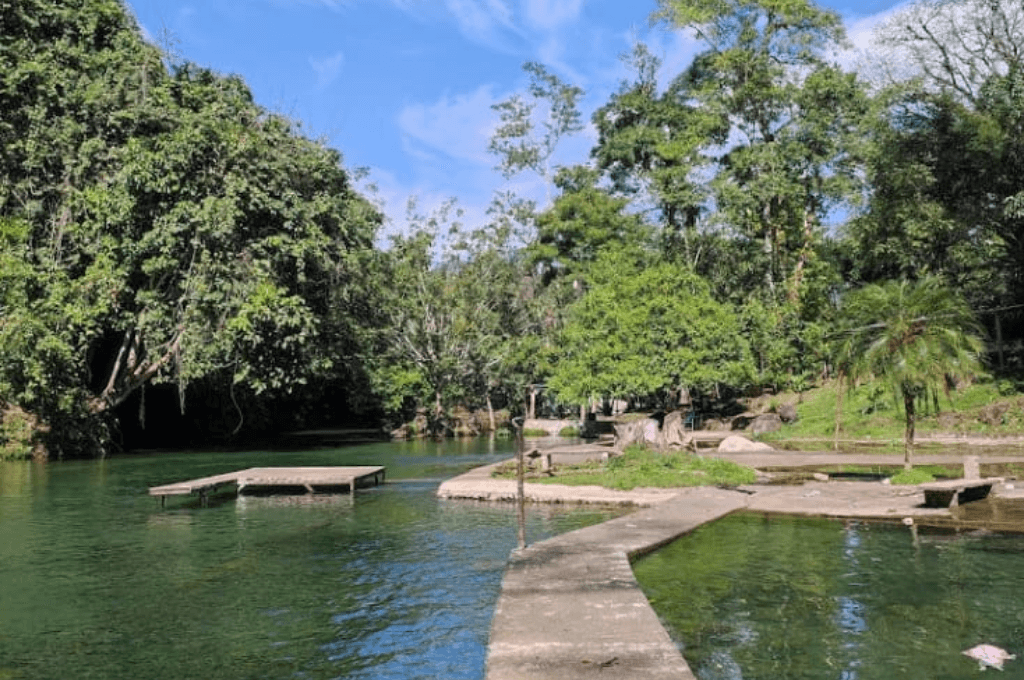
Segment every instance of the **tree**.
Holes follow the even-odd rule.
[[[744,387],[754,375],[749,348],[732,307],[713,301],[706,283],[688,270],[665,261],[645,267],[636,255],[606,253],[593,268],[592,284],[586,294],[570,308],[566,325],[560,337],[560,351],[548,383],[567,402],[586,403],[595,396],[624,398],[653,395],[685,386],[709,389],[719,383]]]
[[[710,115],[728,121],[728,129],[703,144],[714,210],[710,217],[713,225],[731,232],[746,245],[745,256],[759,266],[764,289],[773,300],[783,294],[795,301],[802,295],[808,259],[821,242],[823,221],[838,207],[848,207],[859,198],[859,122],[867,104],[863,87],[856,78],[827,63],[828,52],[844,40],[842,21],[835,12],[823,10],[804,0],[725,0],[717,3],[694,0],[660,0],[655,17],[693,31],[705,46],[681,79],[686,94]]]
[[[509,259],[504,238],[508,234],[501,227],[466,231],[460,223],[461,213],[451,200],[430,215],[420,215],[411,202],[409,222],[416,227],[412,234],[396,237],[389,251],[379,257],[387,290],[381,295],[384,319],[376,345],[376,383],[391,414],[406,416],[410,406],[429,408],[429,421],[434,434],[444,434],[449,428],[448,416],[453,406],[485,404],[491,412],[493,394],[511,392],[510,358],[512,337],[518,325],[518,293],[519,271],[515,260]],[[443,233],[447,243],[438,243]]]
[[[549,285],[554,279],[573,280],[577,288],[584,283],[586,268],[597,259],[602,251],[611,248],[634,247],[646,241],[646,229],[637,215],[626,213],[627,201],[613,196],[599,185],[600,176],[598,171],[582,166],[559,169],[554,183],[562,191],[550,208],[537,216],[537,239],[528,248],[531,262],[538,266],[544,283]]]
[[[924,271],[945,277],[977,305],[992,308],[1024,302],[1024,240],[1020,239],[1024,222],[1023,146],[1024,112],[1024,6],[1011,0],[919,0],[898,11],[875,34],[887,63],[904,66],[888,74],[893,84],[880,99],[874,126],[875,151],[868,174],[874,187],[869,212],[850,226],[862,279],[872,280],[904,276]]]
[[[993,76],[1004,76],[1024,66],[1024,6],[1014,0],[916,0],[891,16],[876,32],[876,39],[884,49],[876,52],[885,58],[890,78],[898,82],[918,77],[929,91],[947,94],[966,104],[976,104],[985,85]]]
[[[926,272],[943,276],[978,306],[996,307],[1024,302],[1024,212],[1019,209],[1024,196],[1024,145],[1020,137],[1024,126],[1024,71],[1016,70],[1005,76],[992,76],[980,89],[971,106],[947,94],[934,94],[914,88],[899,88],[881,100],[873,131],[875,150],[868,171],[874,188],[867,211],[848,225],[861,278],[868,281]]]
[[[352,293],[360,253],[369,248],[380,217],[354,190],[337,152],[303,136],[294,123],[257,106],[243,81],[184,63],[168,70],[117,1],[81,0],[75,3],[18,3],[11,15],[4,12],[5,68],[0,76],[0,139],[0,217],[28,229],[8,231],[0,246],[22,256],[25,266],[15,270],[1,339],[0,354],[15,357],[0,364],[0,398],[34,412],[49,426],[54,452],[81,453],[103,449],[109,440],[99,432],[90,443],[75,441],[79,430],[92,432],[147,384],[160,381],[178,383],[183,408],[188,382],[205,380],[257,394],[285,393],[313,378],[344,371],[352,356],[349,341],[359,320],[338,315],[334,304]]]
[[[708,162],[703,152],[708,144],[724,143],[729,123],[721,114],[700,106],[693,100],[685,77],[678,78],[662,93],[658,93],[657,72],[661,63],[643,43],[637,43],[625,60],[635,72],[635,79],[622,85],[610,101],[595,112],[592,119],[600,137],[591,154],[599,168],[609,175],[613,188],[618,194],[628,196],[638,209],[655,207],[664,226],[663,247],[670,252],[681,254],[690,266],[697,266],[701,256],[700,236],[697,231],[699,214],[707,210],[708,187],[697,179],[697,171]]]
[[[501,123],[490,140],[489,151],[498,157],[500,161],[498,168],[507,179],[524,170],[533,170],[548,184],[552,176],[551,160],[561,139],[583,130],[578,104],[583,95],[583,89],[565,83],[539,63],[527,61],[522,68],[531,76],[526,97],[518,93],[491,107],[499,113]],[[538,114],[538,107],[544,108]]]
[[[962,299],[936,277],[927,277],[915,282],[904,280],[868,285],[848,295],[842,309],[847,325],[838,344],[837,364],[851,386],[864,379],[882,381],[902,405],[905,418],[905,469],[912,468],[916,415],[919,402],[931,400],[937,408],[939,391],[948,392],[951,384],[978,376],[982,370],[979,357],[983,346],[973,314]]]

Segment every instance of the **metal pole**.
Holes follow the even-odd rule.
[[[526,545],[525,504],[524,482],[525,468],[524,461],[525,447],[522,418],[515,418],[511,420],[516,431],[517,491],[516,499],[517,517],[517,537],[518,549],[523,550]]]

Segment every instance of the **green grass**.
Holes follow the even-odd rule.
[[[548,436],[548,432],[542,429],[528,428],[523,429],[523,436],[528,437],[543,437]]]
[[[621,456],[612,458],[605,464],[595,462],[557,468],[553,477],[531,478],[529,482],[561,484],[573,486],[586,485],[596,485],[619,490],[627,490],[643,487],[669,488],[695,486],[735,486],[754,482],[756,478],[754,470],[728,461],[675,452],[664,454],[630,446]],[[504,478],[514,477],[514,466],[505,466],[494,474]]]
[[[890,478],[890,482],[894,485],[913,485],[935,481],[936,477],[923,467],[917,467],[910,470],[903,470]]]
[[[559,436],[569,438],[573,437],[577,437],[581,434],[579,428],[572,426],[568,426],[563,428],[559,432]]]
[[[932,403],[920,404],[916,430],[919,437],[938,432],[957,434],[999,435],[1024,432],[1024,396],[1017,391],[1018,385],[1004,381],[990,381],[970,385],[951,393],[950,398],[940,397],[937,412]],[[851,391],[842,387],[842,412],[839,438],[841,447],[850,441],[869,442],[882,453],[902,452],[905,423],[901,405],[897,404],[889,393],[876,385],[862,385]],[[779,432],[762,435],[764,441],[779,442],[779,447],[784,448],[786,439],[806,440],[797,446],[805,449],[807,439],[827,447],[834,439],[836,422],[837,384],[833,382],[801,394],[797,406],[799,417],[797,422],[786,426]],[[1000,402],[1009,406],[997,423],[982,417],[985,410]],[[776,399],[780,402],[797,401],[797,395],[783,394]],[[926,451],[928,444],[918,444],[917,448]]]

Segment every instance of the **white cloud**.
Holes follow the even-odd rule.
[[[343,52],[339,52],[331,56],[321,59],[310,58],[309,62],[316,74],[317,80],[317,86],[321,88],[325,87],[334,81],[340,74],[345,62],[345,56]]]
[[[562,25],[575,21],[579,16],[582,6],[582,0],[525,0],[525,7],[526,18],[533,27],[546,31],[552,30]]]
[[[652,53],[662,61],[657,76],[659,87],[664,89],[673,80],[687,69],[703,48],[702,44],[691,30],[672,29],[653,31],[647,37],[645,41]]]
[[[905,56],[901,56],[894,48],[879,45],[876,39],[876,30],[890,18],[905,8],[908,3],[902,3],[882,12],[857,19],[846,24],[847,36],[850,46],[838,52],[835,56],[836,60],[844,69],[857,71],[862,78],[877,85],[899,77],[897,73],[908,68],[909,64]]]
[[[494,43],[503,30],[516,32],[511,10],[503,0],[445,0],[446,7],[456,20],[462,33],[470,39],[487,43]]]
[[[482,85],[473,92],[452,97],[445,95],[432,104],[426,105],[418,103],[406,106],[399,114],[398,121],[408,151],[424,159],[437,156],[437,151],[451,158],[481,165],[494,165],[494,160],[487,153],[488,142],[496,124],[496,116],[490,106],[498,100],[492,94],[490,85]]]

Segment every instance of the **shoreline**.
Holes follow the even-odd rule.
[[[598,670],[603,678],[696,678],[637,584],[631,565],[637,557],[652,552],[701,526],[737,511],[788,515],[948,525],[954,517],[949,508],[924,508],[924,490],[869,481],[815,481],[794,485],[751,484],[732,490],[704,487],[618,491],[596,486],[569,486],[553,484],[526,484],[524,492],[531,503],[614,504],[639,508],[624,516],[542,541],[512,553],[504,574],[492,624],[485,671],[485,680],[566,679],[592,677]],[[707,454],[754,467],[806,467],[831,464],[902,464],[903,456],[778,452]],[[479,467],[442,483],[436,494],[444,500],[515,501],[516,481],[490,478],[491,470],[505,462]],[[995,498],[1024,498],[1024,491],[1011,480],[992,487]],[[962,454],[919,454],[918,464],[962,462]],[[1024,463],[1024,455],[985,455],[976,451],[984,463]]]

